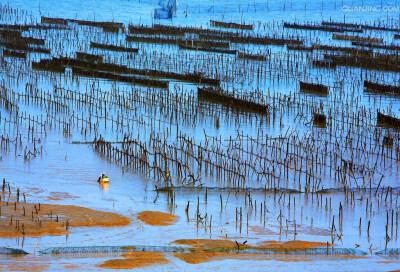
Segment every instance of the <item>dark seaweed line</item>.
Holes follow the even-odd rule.
[[[137,53],[139,49],[137,48],[129,48],[121,46],[111,45],[107,44],[103,44],[94,42],[90,42],[90,47],[92,48],[107,49],[112,51],[125,52]]]
[[[73,74],[83,76],[97,78],[109,79],[117,81],[122,82],[140,85],[152,87],[157,88],[167,88],[169,87],[169,83],[168,81],[164,81],[148,79],[130,76],[123,76],[110,73],[103,72],[97,71],[87,70],[75,67],[72,67],[72,70]]]
[[[133,245],[128,245],[126,246],[93,246],[71,247],[53,247],[45,249],[39,252],[42,254],[74,254],[97,253],[114,253],[135,252],[147,251],[158,252],[191,252],[192,250],[186,247],[170,246],[155,246]]]
[[[220,80],[206,77],[199,73],[197,74],[193,73],[185,74],[181,74],[172,72],[168,72],[157,70],[141,69],[129,68],[126,66],[109,63],[89,63],[81,60],[66,58],[52,58],[56,62],[61,62],[62,65],[74,67],[83,68],[87,70],[91,70],[104,71],[116,73],[132,74],[155,77],[161,77],[171,79],[186,81],[196,83],[206,84],[220,86]]]
[[[202,88],[198,88],[198,95],[199,99],[204,99],[209,100],[213,102],[221,103],[233,108],[251,111],[264,115],[267,115],[269,112],[269,105],[265,105],[254,102],[239,98],[237,98],[219,88],[218,89],[210,87],[204,87]]]

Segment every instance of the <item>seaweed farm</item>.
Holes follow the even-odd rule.
[[[227,271],[249,269],[256,271],[398,271],[400,267],[400,171],[400,3],[396,1],[273,1],[263,0],[183,2],[171,9],[171,1],[145,0],[47,1],[0,1],[0,271],[105,271],[109,270],[200,271],[207,269]],[[173,18],[162,19],[165,13]]]

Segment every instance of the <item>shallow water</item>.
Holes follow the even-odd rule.
[[[96,265],[117,256],[51,256],[37,253],[44,249],[55,246],[169,245],[173,240],[189,238],[246,240],[252,245],[268,240],[303,240],[334,243],[337,248],[357,248],[369,254],[364,259],[311,257],[312,261],[301,260],[221,260],[193,265],[166,254],[169,264],[147,268],[151,270],[217,270],[240,269],[247,266],[262,272],[266,266],[273,270],[312,270],[369,271],[399,269],[398,257],[388,259],[373,253],[387,248],[398,248],[397,231],[399,163],[390,159],[386,165],[378,159],[379,166],[373,176],[363,175],[359,172],[347,173],[354,196],[344,192],[341,180],[329,172],[332,164],[317,174],[315,191],[330,188],[339,189],[328,193],[306,194],[307,176],[291,171],[287,177],[280,175],[275,179],[249,177],[241,187],[254,188],[248,195],[240,191],[220,189],[228,187],[237,187],[231,179],[202,171],[193,163],[191,173],[201,178],[204,187],[209,187],[206,200],[205,190],[175,190],[172,204],[169,194],[155,191],[155,186],[165,186],[165,182],[121,166],[97,153],[90,144],[71,144],[75,141],[89,142],[101,134],[107,141],[120,141],[126,136],[147,143],[153,131],[172,146],[180,144],[176,137],[185,135],[203,148],[208,141],[220,146],[224,154],[248,159],[240,150],[229,145],[228,141],[259,153],[272,161],[276,159],[271,151],[249,141],[246,137],[261,139],[297,135],[299,146],[317,139],[323,142],[334,135],[338,145],[330,143],[328,149],[331,153],[339,150],[342,159],[372,168],[375,162],[372,155],[362,151],[360,157],[353,157],[346,147],[357,145],[348,141],[347,133],[367,146],[375,143],[374,133],[380,131],[379,142],[388,130],[395,136],[397,132],[383,128],[375,130],[377,109],[400,116],[399,97],[363,93],[362,81],[366,78],[377,78],[394,85],[399,82],[399,73],[338,67],[336,71],[312,68],[309,61],[319,53],[290,53],[282,46],[235,44],[232,48],[270,55],[270,59],[261,65],[256,62],[239,60],[234,56],[178,50],[176,46],[125,42],[123,34],[104,33],[98,29],[74,25],[72,31],[46,33],[32,30],[28,34],[45,38],[47,47],[55,48],[51,56],[73,56],[76,51],[103,54],[108,61],[145,69],[158,69],[182,72],[204,71],[213,77],[225,79],[221,85],[232,92],[253,92],[257,89],[266,97],[285,95],[309,105],[322,104],[325,112],[332,111],[335,119],[329,120],[327,130],[312,126],[312,111],[295,103],[277,110],[273,118],[233,110],[221,105],[197,99],[196,84],[171,80],[169,90],[153,90],[104,80],[73,77],[45,72],[31,72],[30,61],[42,58],[40,54],[29,54],[28,62],[3,58],[10,66],[2,66],[1,86],[24,95],[30,83],[38,90],[53,93],[55,88],[63,88],[78,93],[107,98],[107,119],[126,118],[123,129],[96,120],[96,116],[103,116],[103,108],[94,110],[86,105],[66,104],[70,113],[57,112],[19,99],[20,111],[51,122],[51,116],[72,121],[71,116],[89,118],[98,124],[96,133],[79,121],[74,122],[68,137],[59,126],[35,131],[36,148],[43,146],[42,153],[25,161],[23,147],[1,152],[0,177],[11,183],[13,193],[18,188],[26,194],[27,202],[77,205],[121,214],[132,218],[131,226],[116,228],[72,228],[70,235],[0,239],[0,246],[21,248],[32,254],[21,257],[0,256],[1,269],[12,270],[38,263],[37,270],[100,270]],[[170,20],[153,20],[152,13],[157,1],[31,1],[0,1],[13,8],[25,10],[29,15],[2,17],[4,23],[40,22],[40,16],[56,17],[150,25],[154,23],[209,27],[209,20],[255,23],[255,32],[268,35],[306,38],[308,43],[322,43],[351,46],[349,41],[333,41],[329,32],[282,29],[282,22],[334,21],[376,24],[380,21],[399,28],[399,12],[347,12],[345,7],[360,5],[351,1],[225,1],[202,0],[191,3],[180,3],[177,16]],[[175,225],[168,226],[149,226],[136,219],[137,213],[145,210],[168,212],[180,216]],[[19,127],[1,121],[0,131],[4,137],[22,134],[23,145],[33,151],[33,143],[28,139],[30,123],[25,120]],[[298,79],[323,83],[332,87],[328,98],[299,92]],[[139,47],[139,54],[105,52],[90,48],[89,41],[93,41]],[[131,99],[128,106],[116,106],[119,96],[136,95],[145,99],[153,93],[159,98],[147,108]],[[365,112],[371,117],[365,126],[353,127],[344,117]],[[167,104],[174,97],[185,96],[202,110],[196,111],[179,103]],[[384,37],[385,42],[399,44],[390,33],[368,30],[363,35]],[[397,1],[363,1],[363,6],[400,6]],[[97,183],[97,177],[104,169],[112,180],[106,188]],[[298,190],[291,192],[262,192],[268,186]],[[11,120],[14,114],[0,106],[1,118]],[[400,141],[395,137],[393,148],[386,151],[394,157]],[[196,221],[196,205],[202,218],[207,214],[207,223]],[[314,170],[315,156],[301,168]],[[236,210],[243,209],[243,220],[241,224],[235,218]],[[257,79],[257,67],[268,71],[262,79]],[[388,215],[390,241],[386,243],[385,228]],[[339,205],[343,205],[342,226],[338,221]],[[175,186],[185,185],[173,171]],[[336,232],[332,235],[331,227],[334,215]],[[295,169],[298,162],[291,157],[291,164]],[[260,204],[268,210],[260,214]],[[184,212],[189,200],[189,213]],[[274,171],[274,163],[266,170]],[[341,81],[342,88],[335,88]],[[8,198],[7,191],[1,198]],[[368,235],[368,220],[371,224]]]

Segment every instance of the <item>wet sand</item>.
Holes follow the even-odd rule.
[[[159,252],[150,252],[146,251],[144,252],[129,252],[122,255],[126,259],[114,259],[108,260],[97,266],[101,268],[114,269],[127,269],[140,268],[152,265],[166,264],[170,261],[164,258],[164,254]]]
[[[197,264],[205,262],[228,259],[247,260],[270,260],[287,261],[291,262],[298,261],[303,262],[312,261],[312,259],[306,256],[291,256],[279,255],[280,252],[287,252],[292,250],[294,251],[326,246],[326,243],[320,242],[296,241],[281,242],[277,241],[264,241],[261,245],[255,246],[248,245],[247,241],[242,243],[235,241],[226,240],[192,239],[184,239],[180,240],[177,240],[171,243],[193,247],[194,251],[189,253],[175,253],[174,256],[189,264]],[[240,251],[232,252],[234,250],[244,249],[245,248],[257,249],[261,250],[267,248],[276,250],[276,254],[272,255],[240,253]]]
[[[175,223],[178,217],[178,216],[157,211],[144,211],[139,213],[137,218],[146,224],[156,226],[166,226],[171,225]]]
[[[8,238],[13,237],[29,236],[58,235],[68,233],[70,227],[110,227],[125,226],[130,224],[131,220],[128,218],[114,213],[98,211],[87,208],[70,205],[64,205],[23,203],[3,202],[1,204],[0,237]]]

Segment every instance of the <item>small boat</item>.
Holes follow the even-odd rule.
[[[103,183],[108,183],[109,181],[109,179],[105,172],[102,172],[99,178],[98,177],[98,182]]]

